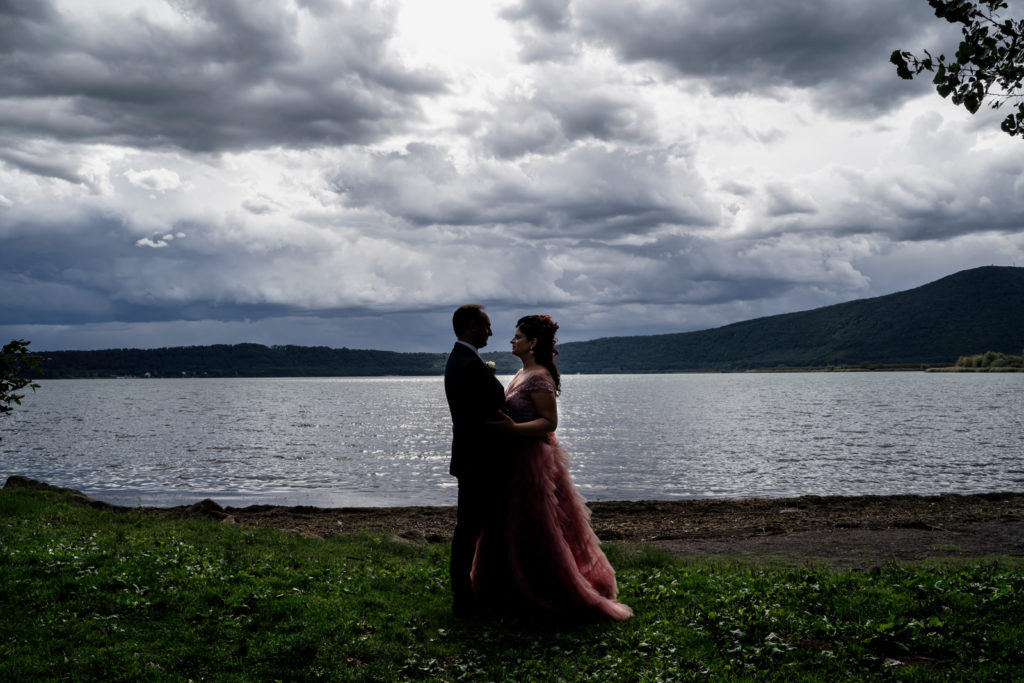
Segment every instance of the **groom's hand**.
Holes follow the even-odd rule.
[[[507,431],[511,432],[513,430],[516,423],[510,416],[504,413],[498,413],[498,419],[494,420],[490,420],[485,423],[491,426],[503,431]]]

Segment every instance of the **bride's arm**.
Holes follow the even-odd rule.
[[[542,437],[556,430],[558,422],[557,401],[554,393],[542,391],[535,391],[529,393],[538,417],[530,421],[519,423],[509,421],[504,425],[512,433],[527,437]]]

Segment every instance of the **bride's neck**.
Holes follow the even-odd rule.
[[[523,358],[522,357],[523,371],[526,372],[542,366],[535,360],[534,356],[527,356]]]

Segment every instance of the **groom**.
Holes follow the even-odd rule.
[[[490,320],[483,307],[475,303],[458,307],[453,316],[453,327],[457,340],[447,362],[445,370],[445,391],[452,418],[453,434],[450,473],[458,479],[458,503],[456,524],[453,537],[450,570],[454,612],[464,615],[473,613],[478,607],[474,598],[470,576],[477,541],[488,519],[498,512],[496,503],[502,499],[501,490],[504,485],[506,460],[499,435],[489,423],[500,419],[499,413],[504,401],[504,390],[494,373],[479,356],[478,349],[483,348],[492,334]]]

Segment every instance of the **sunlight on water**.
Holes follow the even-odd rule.
[[[573,475],[584,494],[591,500],[629,500],[678,498],[1015,491],[1024,491],[1024,374],[970,375],[912,373],[804,373],[794,374],[640,375],[566,376],[560,406],[559,438],[571,453]],[[0,475],[19,474],[78,489],[100,499],[127,505],[178,505],[209,497],[229,506],[265,503],[340,506],[446,505],[455,503],[455,480],[448,475],[450,424],[441,377],[397,378],[110,380],[47,381],[0,425]]]

